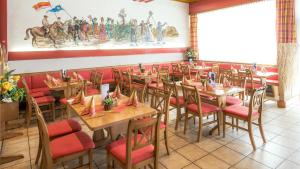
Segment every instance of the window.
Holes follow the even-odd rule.
[[[269,64],[277,64],[277,53],[276,30],[276,0],[269,0],[267,1],[262,1],[234,7],[198,14],[198,36],[199,52],[201,60],[250,63]]]

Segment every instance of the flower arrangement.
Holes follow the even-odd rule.
[[[184,54],[186,58],[187,57],[189,59],[195,59],[197,57],[198,53],[196,51],[191,48],[187,48],[187,49]]]
[[[12,74],[14,70],[10,70],[12,71],[5,72],[4,74],[5,75],[0,77],[0,100],[4,102],[22,101],[23,100],[25,96],[25,92],[23,88],[19,88],[18,89],[17,84],[20,79],[20,76],[16,75],[12,75]]]

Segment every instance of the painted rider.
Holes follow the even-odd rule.
[[[57,17],[57,19],[56,23],[59,25],[58,32],[62,33],[63,31],[63,25],[64,25],[62,21],[61,22],[61,17]]]
[[[50,25],[48,21],[48,16],[46,15],[44,15],[42,22],[43,28],[45,32],[44,36],[47,37],[48,37],[49,33],[49,29]]]

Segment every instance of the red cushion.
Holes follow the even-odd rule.
[[[60,137],[55,139],[50,142],[50,148],[52,157],[54,160],[58,158],[73,154],[78,153],[92,149],[96,146],[95,145],[90,136],[85,133],[81,131],[80,131],[64,136]]]
[[[126,144],[127,138],[125,138],[114,142],[107,146],[107,150],[114,156],[123,163],[125,164],[126,162]],[[137,164],[154,156],[154,147],[153,145],[149,145],[142,148],[137,149],[132,151],[131,158],[132,156],[132,165]],[[138,141],[141,137],[141,135],[138,135]]]
[[[63,98],[59,100],[61,104],[67,105],[67,99],[65,98]]]
[[[36,104],[42,104],[51,103],[55,101],[55,98],[51,96],[45,96],[41,97],[35,98],[36,102],[38,103]]]
[[[53,138],[64,135],[76,132],[81,130],[81,126],[76,120],[70,119],[65,119],[67,120],[63,120],[48,124],[48,130],[49,138]]]
[[[267,81],[266,81],[268,85],[272,85],[277,86],[279,85],[279,80],[275,80],[267,79]]]
[[[229,114],[235,115],[245,119],[248,117],[249,108],[245,106],[237,105],[231,105],[233,106],[229,106],[224,109],[223,110],[224,113]],[[258,116],[258,112],[253,112],[252,115],[254,116]]]
[[[44,80],[46,80],[46,73],[42,73],[40,74],[35,74],[31,76],[31,88],[33,89],[40,88],[44,88],[46,87],[46,83],[45,85]]]
[[[201,104],[202,114],[206,114],[219,111],[219,107],[209,104],[205,103],[202,102]],[[187,104],[187,109],[192,112],[197,113],[198,113],[198,109],[196,104],[189,104],[188,106]]]
[[[100,94],[100,90],[93,88],[89,88],[91,89],[87,89],[87,95],[93,95]]]
[[[148,84],[148,87],[151,88],[156,88],[163,89],[163,83],[157,83],[159,84],[155,83],[152,83]]]
[[[263,86],[260,84],[254,83],[253,86],[255,89],[261,88]],[[251,89],[252,87],[251,83],[247,83],[246,86],[247,89]]]
[[[183,106],[185,102],[184,101],[184,100],[183,96],[179,96],[178,99],[179,104],[178,102],[179,107],[180,106]],[[173,105],[177,105],[177,101],[175,97],[171,97],[170,100],[170,104]]]
[[[46,88],[35,88],[30,90],[31,93],[42,92],[45,94],[43,95],[47,95],[45,96],[50,95],[51,95],[51,91],[50,93],[49,88],[45,87]]]
[[[238,105],[242,104],[242,100],[241,100],[238,98],[231,96],[226,96],[226,105],[231,106],[229,105],[233,105],[240,104]]]
[[[45,96],[44,92],[31,92],[30,95],[34,98],[42,97]]]

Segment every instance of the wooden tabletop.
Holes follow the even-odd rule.
[[[258,71],[252,74],[254,76],[252,77],[261,78],[270,78],[270,77],[278,75],[278,73],[274,72],[266,72]],[[234,72],[235,75],[238,75],[238,72]]]
[[[138,107],[131,106],[127,106],[126,104],[129,98],[126,96],[122,96],[122,98],[118,100],[119,105],[111,110],[112,111],[103,111],[102,109],[96,113],[97,114],[93,117],[88,115],[81,116],[83,115],[81,115],[85,108],[85,106],[80,104],[75,104],[73,105],[69,104],[69,106],[82,120],[89,128],[90,130],[95,131],[116,125],[116,124],[120,124],[123,122],[129,121],[130,119],[139,118],[156,114],[156,110],[145,104],[141,103],[140,103]],[[95,103],[96,103],[96,107],[100,107],[101,105],[101,95],[94,95]],[[88,97],[92,97],[94,96],[90,96]]]
[[[208,66],[203,67],[205,66],[197,66],[189,68],[192,70],[202,71],[206,70],[210,70],[212,68]]]

